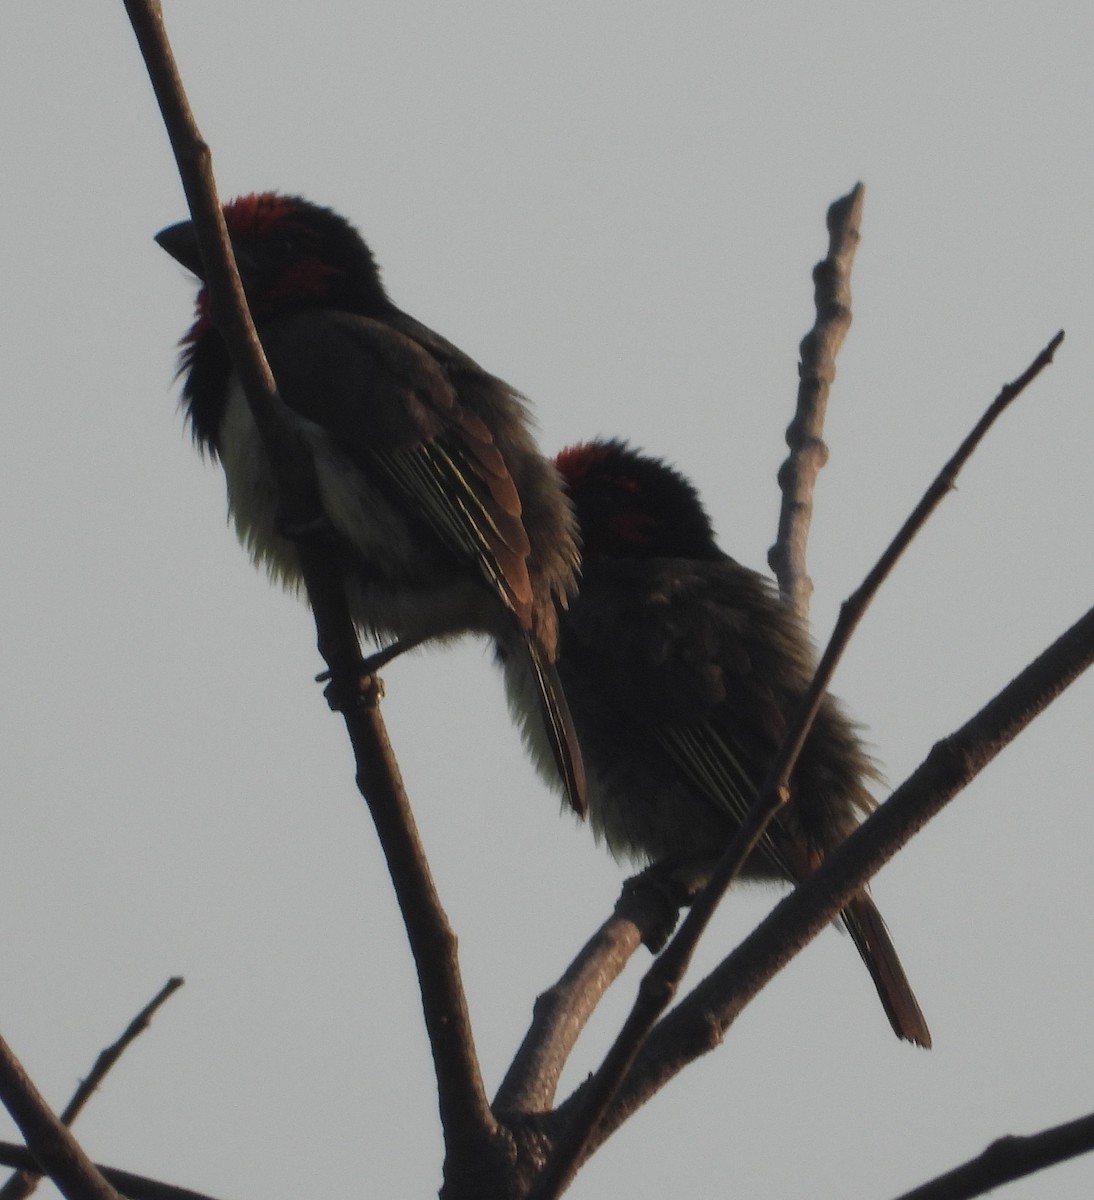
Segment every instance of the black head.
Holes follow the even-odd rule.
[[[620,558],[674,557],[698,559],[719,559],[723,556],[715,541],[711,522],[694,487],[677,471],[662,461],[634,450],[621,440],[599,440],[575,445],[560,452],[555,461],[573,503],[581,533],[583,556],[588,561],[600,556]]]
[[[224,216],[247,297],[256,320],[307,307],[331,307],[367,315],[379,314],[389,306],[372,253],[355,229],[339,214],[298,197],[269,192],[242,196],[224,205]],[[192,223],[186,220],[156,234],[157,244],[204,281],[204,270]],[[207,300],[204,286],[199,293],[197,320],[188,340],[195,341],[207,325]]]
[[[328,307],[380,318],[391,310],[370,250],[353,227],[336,213],[297,197],[268,192],[240,197],[223,206],[225,220],[251,310],[256,321],[312,307]],[[185,221],[158,232],[156,242],[204,283],[197,295],[195,321],[182,340],[179,373],[184,376],[183,401],[196,442],[215,456],[231,364],[226,347],[210,320],[204,268],[192,223]]]

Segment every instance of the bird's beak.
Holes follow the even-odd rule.
[[[163,229],[155,235],[155,240],[161,248],[188,270],[204,281],[204,268],[192,221],[183,221]]]

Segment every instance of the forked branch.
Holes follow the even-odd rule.
[[[643,1048],[600,1131],[604,1137],[688,1063],[717,1044],[733,1020],[787,961],[832,921],[848,901],[900,849],[1072,683],[1094,663],[1094,612],[1092,608],[958,730],[935,745],[918,769],[883,804],[760,924],[751,934],[656,1027]]]
[[[149,1026],[153,1016],[172,994],[184,985],[182,977],[171,977],[155,996],[132,1020],[118,1039],[99,1054],[90,1072],[81,1082],[70,1100],[59,1115],[60,1123],[69,1128],[103,1080],[127,1049]],[[0,1200],[23,1200],[35,1190],[42,1177],[41,1170],[23,1169],[15,1172],[0,1189]]]
[[[1060,331],[1015,382],[1006,385],[927,490],[919,504],[858,589],[842,606],[840,617],[808,691],[757,800],[666,950],[654,963],[641,984],[636,1002],[602,1065],[571,1100],[569,1125],[533,1194],[534,1200],[553,1200],[562,1193],[583,1159],[605,1135],[597,1130],[657,1020],[673,1000],[696,947],[717,906],[766,828],[789,794],[789,778],[838,663],[858,621],[899,558],[953,484],[958,473],[997,418],[1049,363],[1064,337]],[[836,862],[843,862],[896,798],[884,805],[766,920],[712,976],[724,989],[728,977],[737,979],[740,968],[739,957],[747,946],[767,954],[768,978],[840,911],[847,900],[885,862],[857,871],[855,881],[806,929],[791,922],[772,928],[772,920],[792,902],[830,879]],[[690,1030],[678,1061],[685,1062],[714,1045],[728,1024],[722,1016],[712,1025],[712,1005],[695,999],[706,994],[701,984],[661,1027],[678,1028],[682,1009],[693,1013],[699,1005],[700,1042]],[[638,1093],[631,1086],[613,1114],[612,1127],[633,1110]],[[891,846],[886,858],[901,846],[928,817],[924,817]],[[644,1100],[671,1075],[666,1075],[654,1087],[641,1089]],[[967,782],[968,776],[941,800],[939,807]]]

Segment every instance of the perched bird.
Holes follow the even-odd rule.
[[[562,618],[559,669],[586,757],[590,823],[617,857],[690,869],[699,881],[725,849],[755,798],[815,669],[812,645],[795,614],[766,580],[720,551],[697,491],[676,470],[617,441],[594,441],[564,450],[556,460],[574,504],[583,545],[581,589]],[[744,877],[801,881],[850,833],[875,804],[866,784],[878,776],[851,722],[833,697],[826,697],[791,777],[789,800],[743,867]],[[931,1036],[874,901],[863,890],[850,901],[841,916],[870,972],[893,1029],[901,1037],[927,1047]]]
[[[288,413],[313,458],[331,550],[341,564],[354,621],[379,643],[396,643],[367,661],[373,667],[415,644],[472,632],[493,637],[510,678],[520,678],[546,724],[551,752],[574,810],[584,812],[584,773],[576,736],[554,663],[557,653],[557,610],[574,590],[577,553],[572,512],[554,465],[536,450],[523,397],[389,301],[372,254],[356,230],[335,212],[294,196],[264,193],[243,196],[223,206],[225,220],[256,327]],[[224,342],[210,320],[202,262],[192,223],[183,221],[155,235],[160,246],[201,280],[194,323],[182,341],[183,401],[196,443],[224,466],[230,510],[240,541],[271,576],[296,589],[302,583],[297,548],[282,526],[275,478]]]

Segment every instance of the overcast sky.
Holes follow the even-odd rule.
[[[867,188],[850,334],[839,359],[810,551],[817,639],[990,398],[1062,327],[1068,336],[1055,364],[1002,420],[870,612],[835,680],[894,784],[1090,605],[1094,347],[1094,7],[1072,4],[417,3],[166,2],[169,31],[224,194],[278,187],[338,208],[373,246],[394,300],[532,397],[545,451],[593,434],[622,435],[678,464],[704,492],[726,550],[760,570],[775,533],[783,431],[793,412],[798,342],[813,321],[811,270],[826,248],[825,207],[861,179]],[[0,18],[0,536],[2,576],[0,1027],[50,1101],[60,1106],[103,1047],[172,973],[188,980],[81,1117],[79,1136],[97,1159],[235,1200],[434,1195],[442,1165],[431,1068],[408,951],[342,734],[320,696],[310,614],[253,570],[226,525],[222,475],[193,452],[176,406],[175,344],[189,322],[194,288],[151,235],[186,214],[174,164],[120,0],[64,5],[5,0]],[[722,1047],[677,1079],[605,1146],[572,1187],[574,1200],[662,1196],[886,1200],[1012,1132],[1028,1132],[1092,1111],[1092,679],[1083,679],[879,875],[874,889],[935,1036],[930,1054],[895,1041],[849,940],[827,931],[744,1013]],[[385,672],[385,714],[459,945],[487,1086],[497,1085],[541,991],[610,910],[624,874],[546,792],[525,763],[488,653],[476,643],[399,662]],[[649,958],[641,952],[587,1032],[564,1083],[571,1088],[599,1059]],[[732,948],[780,893],[748,888],[729,897],[695,972]],[[1007,1200],[1062,1200],[1091,1193],[1091,1157],[1008,1189]]]

